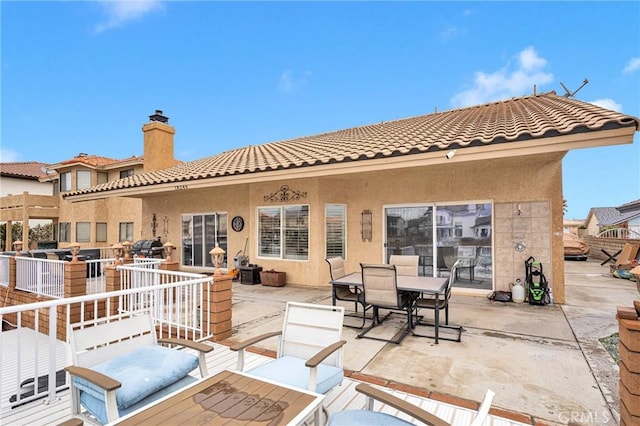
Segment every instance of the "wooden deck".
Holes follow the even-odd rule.
[[[71,418],[71,405],[69,389],[61,391],[57,394],[57,400],[49,402],[42,399],[11,409],[8,400],[11,394],[16,393],[11,388],[15,389],[16,377],[5,367],[5,361],[17,358],[17,353],[10,353],[12,349],[9,339],[4,339],[2,347],[2,374],[0,395],[2,399],[0,417],[0,425],[55,425]],[[393,394],[439,416],[450,423],[460,425],[468,425],[473,417],[474,411],[433,400],[389,389]],[[354,390],[359,382],[345,377],[343,384],[329,392],[326,397],[324,405],[329,414],[347,409],[361,409],[365,407],[365,397]],[[207,355],[207,363],[210,374],[215,374],[226,369],[236,369],[237,353],[231,351],[226,346],[210,343],[215,349]],[[251,368],[269,361],[269,357],[247,352],[245,362],[246,368]],[[516,426],[525,424],[493,416],[489,416],[484,426]],[[375,409],[395,415],[409,421],[415,421],[394,409],[376,404]],[[66,345],[62,342],[58,348],[57,364],[64,365],[67,360],[62,354]]]

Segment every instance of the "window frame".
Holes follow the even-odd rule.
[[[69,222],[59,222],[58,225],[58,241],[61,242],[69,242],[71,241],[71,237],[70,233],[71,229],[71,223]]]
[[[292,205],[268,206],[260,206],[256,208],[257,224],[257,243],[256,252],[258,258],[283,260],[292,261],[309,261],[310,239],[310,230],[311,210],[309,204],[290,204]],[[277,220],[278,225],[269,229],[265,229],[263,235],[263,217],[271,216],[273,219],[277,219],[274,214],[276,210],[278,211]],[[290,254],[291,248],[298,247],[298,253],[294,254]],[[301,215],[295,211],[306,211],[306,215]],[[301,241],[306,241],[306,243],[300,244]],[[303,234],[303,238],[298,237]],[[293,242],[288,245],[288,241]],[[298,238],[293,237],[295,234]],[[264,216],[261,212],[265,212]]]
[[[68,192],[72,190],[72,187],[71,172],[70,171],[66,172],[60,173],[59,186],[60,192]]]
[[[76,222],[76,230],[75,241],[79,243],[82,242],[91,242],[91,222]],[[86,229],[81,230],[81,226]],[[86,237],[83,235],[87,235]]]
[[[223,268],[228,268],[228,230],[229,214],[225,211],[220,211],[216,212],[196,213],[185,213],[181,215],[181,226],[182,230],[181,249],[181,265],[185,267],[202,268],[213,269],[214,266],[209,252],[217,243],[225,252],[224,259],[220,266]]]
[[[134,222],[119,222],[119,242],[129,241],[133,242],[134,226]],[[123,231],[123,225],[124,227],[124,234]]]
[[[347,204],[327,203],[325,206],[325,258],[335,257],[338,256],[345,260],[347,259]],[[336,250],[330,249],[329,245],[330,235],[329,235],[331,224],[328,222],[330,217],[329,212],[329,208],[340,208],[341,212],[341,228],[339,232],[341,234],[337,239],[342,239],[341,244],[342,246],[339,255]]]
[[[106,183],[109,181],[109,176],[108,172],[97,172],[96,175],[96,183],[97,185],[101,184]]]
[[[107,242],[108,240],[108,227],[106,222],[96,222],[96,242]],[[104,234],[104,239],[100,239],[102,234]],[[103,230],[99,229],[101,228],[105,228]]]
[[[134,175],[134,169],[127,169],[123,170],[120,170],[119,174],[119,178],[122,179],[129,177]]]
[[[76,190],[79,190],[91,187],[91,174],[92,174],[90,170],[76,170]]]

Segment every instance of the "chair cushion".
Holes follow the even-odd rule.
[[[187,376],[172,384],[159,390],[134,404],[126,408],[118,410],[120,418],[146,406],[156,401],[199,380],[195,377],[187,375]],[[99,421],[103,424],[107,423],[106,405],[102,400],[96,398],[87,392],[81,392],[80,400],[82,405]]]
[[[248,373],[271,380],[307,390],[309,377],[310,368],[305,366],[306,360],[290,356],[284,356],[275,360],[247,371]],[[344,376],[343,369],[335,366],[320,364],[318,368],[317,384],[315,392],[324,394],[334,387],[342,382]]]
[[[116,390],[116,401],[119,409],[124,409],[165,387],[171,385],[184,377],[198,366],[198,357],[187,352],[156,345],[139,348],[129,353],[111,359],[91,367],[91,369],[106,375],[120,382],[122,386]],[[100,401],[104,401],[104,393],[101,388],[79,377],[73,377],[73,383],[80,391],[85,392]]]
[[[328,422],[329,426],[376,426],[410,425],[414,424],[391,415],[375,411],[365,410],[346,410],[331,414]]]

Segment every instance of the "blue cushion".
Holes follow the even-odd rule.
[[[156,345],[141,348],[124,355],[116,357],[91,367],[91,369],[106,375],[120,382],[122,386],[116,390],[116,401],[119,409],[124,409],[165,387],[171,385],[184,377],[198,366],[198,357],[187,352]],[[73,383],[80,390],[87,393],[99,401],[105,400],[103,390],[97,386],[79,377],[73,377]]]
[[[195,377],[187,375],[182,379],[158,391],[138,402],[124,409],[119,409],[119,417],[122,417],[139,409],[192,383],[196,382],[198,379]],[[81,392],[80,402],[87,410],[90,413],[103,424],[107,423],[106,405],[101,399],[97,399],[87,392]]]
[[[249,369],[248,373],[299,388],[307,389],[310,370],[310,368],[305,366],[306,360],[290,356],[285,356],[250,370]],[[318,369],[316,392],[324,394],[334,387],[342,382],[344,376],[343,369],[338,367],[323,364],[319,364]]]
[[[329,419],[329,426],[377,426],[410,425],[414,424],[391,415],[379,412],[367,410],[347,410],[332,414]]]

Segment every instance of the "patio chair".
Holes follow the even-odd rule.
[[[344,312],[344,307],[291,302],[287,302],[282,331],[263,334],[232,345],[230,349],[238,352],[237,370],[244,371],[245,348],[271,337],[280,336],[276,359],[260,366],[247,370],[251,374],[281,383],[319,393],[325,393],[342,382],[344,376],[342,347],[347,341],[341,340]]]
[[[444,295],[440,295],[437,310],[445,310],[445,320],[444,324],[439,324],[439,328],[442,328],[454,330],[457,334],[457,338],[452,338],[438,335],[438,339],[460,342],[461,340],[462,326],[449,326],[449,309],[452,286],[456,278],[457,269],[462,261],[457,260],[453,265],[450,271]],[[421,295],[414,301],[415,316],[416,320],[412,334],[421,337],[434,337],[427,335],[416,333],[415,326],[426,326],[433,327],[434,323],[423,322],[423,316],[419,315],[419,309],[430,309],[435,311],[436,307],[436,300],[433,295],[428,294]]]
[[[450,423],[435,415],[411,403],[370,385],[362,383],[356,386],[357,391],[367,396],[367,407],[363,410],[348,410],[337,412],[331,415],[329,422],[329,426],[349,426],[390,425],[412,425],[412,423],[391,415],[377,411],[373,411],[373,406],[374,398],[383,404],[394,408],[428,425],[441,426],[449,426]],[[495,395],[493,391],[487,390],[480,406],[469,426],[478,426],[482,425],[488,414],[493,399]]]
[[[418,276],[419,256],[417,255],[391,255],[388,263],[396,266],[396,271],[398,275],[411,276]]]
[[[351,313],[346,313],[345,316],[361,318],[358,312],[358,304],[362,305],[362,324],[359,326],[344,324],[346,327],[362,329],[364,327],[366,319],[366,311],[371,307],[365,303],[361,290],[360,292],[357,287],[352,288],[347,285],[332,285],[332,302],[335,307],[337,299],[338,300],[349,302],[353,302],[355,306],[355,314]],[[340,257],[333,257],[325,259],[329,266],[330,275],[332,281],[340,278],[346,275],[344,267],[344,260]]]
[[[399,344],[406,335],[410,332],[412,324],[413,298],[412,294],[408,292],[398,291],[397,286],[397,274],[395,265],[385,265],[361,264],[363,289],[365,303],[370,304],[373,308],[373,319],[371,325],[358,334],[357,338],[366,338]],[[407,315],[407,319],[406,330],[402,330],[399,336],[397,334],[391,339],[386,339],[367,335],[374,327],[380,324],[379,313],[380,308],[390,310],[389,315],[385,319],[394,311],[404,311]]]

